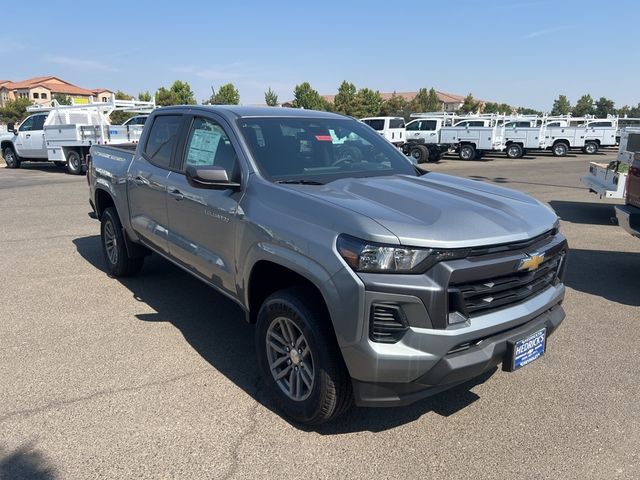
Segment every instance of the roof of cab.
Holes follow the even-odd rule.
[[[230,105],[185,105],[181,106],[162,107],[160,111],[164,110],[175,109],[183,111],[186,109],[194,111],[199,110],[216,112],[226,117],[284,117],[307,118],[346,118],[345,116],[328,112],[282,107],[258,107]]]

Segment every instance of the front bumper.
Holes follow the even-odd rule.
[[[472,379],[486,372],[502,362],[507,354],[508,343],[524,337],[544,327],[547,327],[547,338],[555,331],[565,317],[563,308],[558,304],[524,324],[501,332],[484,339],[479,343],[463,351],[446,355],[439,359],[427,372],[411,382],[406,383],[384,382],[365,382],[352,379],[355,401],[358,406],[375,407],[385,407],[406,405],[435,394]]]

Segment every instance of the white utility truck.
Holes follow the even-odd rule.
[[[617,143],[617,120],[614,118],[607,119],[581,118],[572,117],[568,116],[561,119],[555,119],[549,116],[545,131],[545,140],[546,148],[551,150],[555,156],[564,156],[572,149],[580,149],[587,154],[596,154],[601,147],[615,146]],[[554,125],[558,121],[566,123],[565,125]],[[571,127],[571,124],[579,121],[583,122]]]
[[[117,100],[113,96],[110,102],[99,102],[83,104],[61,105],[54,100],[51,106],[35,106],[26,108],[31,114],[17,127],[7,125],[10,133],[0,136],[0,147],[8,168],[19,168],[22,161],[50,161],[61,167],[66,167],[70,174],[82,174],[90,147],[95,144],[115,144],[137,142],[142,132],[143,125],[110,125],[109,115],[114,111],[149,113],[155,108],[155,102],[145,102],[133,100]]]
[[[366,124],[372,128],[394,145],[399,146],[405,143],[405,120],[401,117],[369,117],[360,119],[360,121]]]
[[[460,158],[464,160],[480,159],[488,151],[501,151],[505,148],[503,132],[502,119],[500,115],[478,116],[463,116],[441,112],[433,112],[431,113],[414,113],[410,116],[417,119],[406,124],[406,142],[403,146],[403,151],[414,158],[419,163],[426,161],[437,161],[442,153],[449,150],[457,152]]]
[[[589,167],[589,172],[580,179],[583,185],[589,188],[590,192],[597,194],[600,198],[610,198],[621,199],[625,199],[629,166],[633,163],[634,159],[640,156],[640,128],[635,128],[630,127],[622,129],[620,137],[620,144],[617,159],[609,164],[604,163],[590,162]]]

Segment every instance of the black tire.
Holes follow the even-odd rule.
[[[258,314],[255,337],[258,362],[263,378],[273,393],[279,406],[284,414],[301,425],[310,426],[320,425],[336,418],[351,406],[353,394],[350,379],[324,306],[311,289],[304,287],[294,287],[275,292],[265,300]],[[285,382],[287,375],[292,383],[293,369],[300,370],[297,382],[299,383],[305,366],[304,362],[310,359],[312,372],[311,388],[307,384],[307,397],[299,400],[290,397],[276,379],[271,367],[273,347],[266,345],[269,340],[281,350],[280,357],[286,357],[286,364],[281,362],[274,370],[281,369],[278,374],[286,370],[280,382]],[[288,340],[282,335],[279,341],[269,332],[276,331],[283,318],[291,322],[302,336],[310,352],[307,357],[299,356],[295,349],[284,352]],[[290,361],[294,353],[297,360]]]
[[[139,272],[143,265],[144,261],[144,257],[130,257],[127,250],[122,225],[120,221],[115,207],[109,207],[102,213],[101,220],[101,240],[103,253],[108,273],[114,277],[122,277],[134,275]],[[114,256],[111,252],[115,252]]]
[[[517,144],[514,143],[507,146],[506,150],[506,154],[508,158],[513,159],[517,159],[522,157],[524,153],[524,152],[521,145]]]
[[[8,168],[14,169],[19,167],[20,169],[21,161],[17,154],[12,146],[7,146],[3,151],[3,157]]]
[[[67,160],[67,170],[69,174],[75,175],[79,175],[83,173],[83,168],[80,154],[74,150],[67,152],[66,156]]]
[[[463,160],[472,160],[476,158],[476,152],[475,148],[471,145],[464,145],[460,147],[458,154],[460,159]]]
[[[434,163],[440,161],[442,157],[441,151],[437,148],[431,148],[433,149],[429,149],[429,156],[428,160],[430,163]]]
[[[416,145],[410,148],[410,155],[418,164],[425,163],[429,161],[430,153],[427,147],[423,145]]]
[[[589,141],[588,142],[587,141],[582,149],[583,153],[592,155],[597,153],[599,149],[599,146],[597,142]]]
[[[559,142],[554,145],[553,144],[552,151],[553,155],[556,156],[561,157],[567,155],[569,148],[567,144],[563,142]]]
[[[480,160],[484,157],[485,153],[484,151],[476,150],[475,158],[476,160]]]

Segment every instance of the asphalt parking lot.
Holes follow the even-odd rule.
[[[567,277],[566,320],[549,341],[546,356],[512,375],[499,370],[476,381],[407,407],[395,409],[354,409],[335,423],[310,432],[297,429],[275,412],[270,398],[260,382],[254,360],[253,331],[232,303],[159,257],[150,257],[140,276],[122,281],[109,278],[103,271],[98,222],[88,217],[87,181],[45,164],[26,165],[22,170],[0,170],[0,478],[78,479],[91,478],[392,478],[459,479],[472,478],[617,479],[638,478],[640,446],[640,334],[640,242],[612,223],[614,202],[599,200],[578,182],[590,160],[610,161],[615,152],[593,156],[573,155],[559,159],[546,154],[512,161],[498,155],[475,162],[463,162],[451,157],[426,168],[519,189],[551,204],[560,216],[572,250]]]

